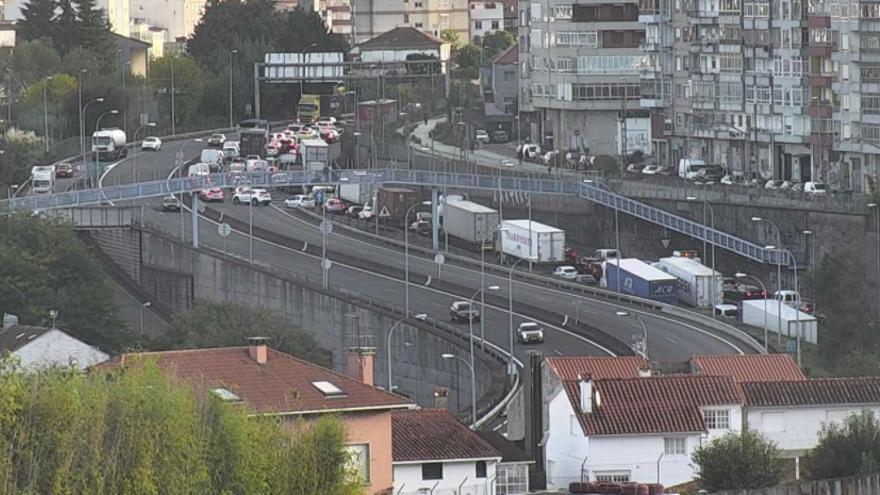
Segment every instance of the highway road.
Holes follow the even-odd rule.
[[[623,310],[640,313],[648,328],[650,357],[657,359],[684,359],[693,354],[735,353],[744,350],[741,345],[726,340],[686,322],[663,315],[637,310],[625,305],[621,307],[610,301],[598,301],[547,288],[514,282],[515,313],[518,306],[543,308],[555,312],[555,321],[542,321],[547,332],[545,345],[536,347],[548,354],[576,355],[605,353],[602,349],[560,326],[565,314],[573,318],[579,307],[581,319],[614,335],[627,343],[642,327],[632,318],[616,316],[616,311]],[[403,284],[399,271],[403,269],[403,250],[379,246],[341,235],[342,228],[328,236],[328,249],[354,261],[368,261],[396,269],[398,273],[387,274],[337,263],[331,269],[329,279],[332,286],[358,292],[402,306],[404,301]],[[411,285],[411,308],[414,313],[423,312],[440,319],[447,319],[449,304],[456,299],[467,299],[479,286],[479,272],[452,266],[444,266],[442,280],[455,284],[457,294],[431,287]],[[254,255],[258,262],[321,280],[320,262],[314,256],[292,250],[281,245],[254,239]],[[320,243],[320,235],[315,226],[276,208],[254,208],[254,225],[315,245]],[[190,142],[167,143],[161,152],[137,153],[138,176],[142,178],[171,173],[174,168],[174,154],[184,147],[188,157],[196,155],[202,144]],[[507,347],[508,327],[506,304],[508,280],[486,274],[487,285],[500,285],[491,301],[498,306],[486,309],[486,337],[503,348]],[[151,201],[147,220],[170,232],[186,231],[189,239],[190,217],[158,212],[158,201]],[[105,174],[104,184],[133,181],[134,161],[132,157],[118,164]],[[228,199],[224,204],[209,205],[227,216],[247,222],[250,207],[232,205]],[[218,247],[223,245],[212,222],[202,217],[200,221],[200,236],[203,242]],[[245,258],[248,253],[248,238],[237,231],[227,239],[226,249]],[[436,266],[430,261],[412,256],[410,267],[413,275],[437,277]],[[516,315],[516,324],[526,318],[522,315]]]

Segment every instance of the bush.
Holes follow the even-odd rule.
[[[757,432],[748,430],[741,432],[731,432],[697,449],[693,455],[693,460],[700,470],[698,480],[701,488],[710,491],[752,489],[776,485],[783,479],[784,465],[780,457],[780,452],[776,445]]]
[[[807,465],[808,476],[812,479],[822,479],[843,477],[861,474],[880,472],[880,424],[871,411],[863,411],[859,414],[852,414],[841,423],[835,422],[823,425],[817,446],[810,452]]]

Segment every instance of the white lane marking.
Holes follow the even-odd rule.
[[[563,352],[557,349],[554,349],[553,352],[558,356],[562,356],[564,355]]]
[[[666,341],[673,344],[678,344],[678,341],[670,337],[666,337]]]
[[[614,352],[598,343],[572,332],[540,320],[530,320],[520,313],[514,312],[514,316],[525,320],[534,321],[542,324],[546,327],[552,329],[589,344],[611,356],[617,356]],[[334,264],[344,267],[350,270],[385,279],[400,284],[405,282],[393,277],[379,274],[363,269],[339,262],[335,262]],[[317,260],[321,260],[320,256],[310,254],[303,252],[298,252],[286,246],[254,236],[254,239],[265,244],[271,245],[283,250],[292,252]],[[422,289],[449,297],[455,298],[459,298],[460,296],[429,287],[425,287]],[[487,307],[506,314],[509,308],[494,306],[486,303]],[[218,222],[199,214],[199,218],[216,226]],[[247,237],[247,233],[234,228],[232,230],[243,237]],[[191,212],[191,209],[184,204],[181,205],[184,209]]]
[[[685,322],[670,318],[658,313],[647,312],[631,306],[619,305],[613,302],[589,298],[571,291],[565,291],[533,284],[529,284],[514,280],[514,283],[526,288],[539,288],[549,292],[575,298],[582,301],[608,306],[616,310],[623,310],[664,321],[680,327],[692,330],[709,337],[728,346],[740,354],[746,354],[743,350],[732,342],[718,335]],[[375,249],[379,249],[400,255],[400,253],[390,248],[377,244],[372,243],[343,234],[341,229],[334,232],[340,237]],[[271,207],[292,219],[314,229],[313,225],[272,205]],[[474,275],[477,271],[453,265],[446,265],[448,269],[454,269],[464,272],[470,276]],[[506,282],[508,278],[487,274],[486,277]],[[599,313],[583,309],[581,311],[598,317]],[[429,260],[422,258],[416,258],[427,263]]]

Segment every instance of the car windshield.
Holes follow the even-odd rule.
[[[537,329],[538,325],[535,323],[528,322],[530,323],[524,323],[520,325],[520,328],[524,330],[532,330]]]

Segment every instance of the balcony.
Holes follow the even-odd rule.
[[[832,53],[833,48],[831,44],[812,44],[804,49],[803,51],[805,51],[807,56],[824,57],[830,57]]]
[[[824,15],[818,15],[812,14],[808,16],[808,27],[821,29],[826,28],[830,28],[831,24],[831,20],[830,16]]]
[[[814,87],[831,87],[833,78],[831,75],[819,74],[811,74],[807,76],[808,80],[809,86]]]
[[[688,13],[690,17],[692,22],[703,25],[710,24],[717,24],[719,15],[718,11],[706,10],[701,10],[689,10]]]
[[[810,145],[815,146],[832,146],[834,142],[834,135],[830,134],[820,134],[814,133],[809,135],[809,141]]]
[[[833,111],[833,107],[829,104],[817,103],[813,103],[809,108],[809,114],[811,118],[832,118]]]

